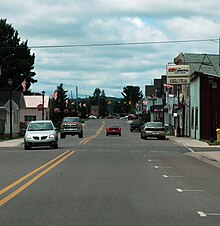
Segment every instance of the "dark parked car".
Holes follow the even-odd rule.
[[[117,135],[121,136],[121,129],[118,124],[111,124],[107,126],[106,131],[106,136],[111,135]]]
[[[149,137],[154,137],[156,138],[165,140],[166,139],[166,135],[165,128],[161,122],[148,122],[144,124],[141,128],[141,132],[140,132],[142,140],[143,139],[147,139]]]
[[[143,124],[142,123],[137,121],[132,121],[134,122],[130,123],[130,132],[131,132],[135,131],[140,132],[141,128],[141,127]]]

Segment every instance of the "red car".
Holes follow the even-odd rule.
[[[121,127],[120,129],[119,125],[115,124],[110,124],[106,129],[106,136],[111,135],[117,135],[121,136]]]

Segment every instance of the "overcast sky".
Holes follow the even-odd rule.
[[[144,86],[151,84],[154,78],[159,78],[166,73],[166,65],[174,59],[180,52],[189,53],[207,53],[218,54],[219,49],[217,41],[161,44],[109,46],[82,46],[92,44],[156,42],[163,42],[177,40],[218,39],[220,35],[220,0],[178,0],[171,2],[163,0],[62,0],[30,0],[23,2],[16,0],[9,0],[0,2],[0,15],[17,30],[22,41],[28,40],[28,46],[32,47],[32,53],[36,53],[35,68],[37,83],[31,86],[32,91],[37,92],[46,91],[46,95],[50,95],[62,82],[65,90],[75,98],[76,85],[79,91],[79,97],[92,96],[96,87],[105,91],[106,96],[122,97],[121,93],[126,85],[139,86],[144,94]],[[37,46],[47,46],[51,48],[34,48]],[[56,49],[50,46],[65,46]],[[66,45],[76,45],[67,48]]]

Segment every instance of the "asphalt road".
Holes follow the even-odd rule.
[[[130,133],[127,120],[116,120],[122,126],[122,136],[105,136],[105,126],[115,120],[99,120],[89,120],[84,127],[84,138],[67,136],[65,140],[59,140],[59,149],[38,148],[24,151],[23,147],[7,148],[0,148],[0,226],[6,226],[19,225],[23,226],[36,225],[45,225],[104,226],[125,226],[160,225],[164,226],[181,225],[220,225],[220,169],[186,155],[187,149],[168,140],[141,140],[139,133]]]

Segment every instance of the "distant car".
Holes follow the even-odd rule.
[[[107,126],[106,131],[106,136],[111,135],[117,135],[121,136],[121,129],[118,124],[111,124]]]
[[[45,146],[49,146],[56,149],[58,148],[58,129],[55,128],[51,120],[39,120],[37,121],[32,121],[29,123],[25,132],[24,139],[24,149],[27,150],[32,148],[30,147]]]
[[[129,114],[127,117],[128,120],[132,120],[138,118],[133,114]]]
[[[154,137],[158,139],[162,139],[164,140],[166,139],[166,135],[165,128],[161,122],[148,122],[144,124],[141,128],[140,135],[141,133],[141,139],[147,139],[149,137]]]
[[[141,128],[142,125],[144,125],[140,122],[138,121],[134,121],[130,123],[130,132],[134,132],[135,131],[140,132]]]
[[[111,119],[115,119],[115,116],[111,115],[110,115],[106,118]]]
[[[89,115],[89,119],[97,119],[97,116],[93,115]]]

